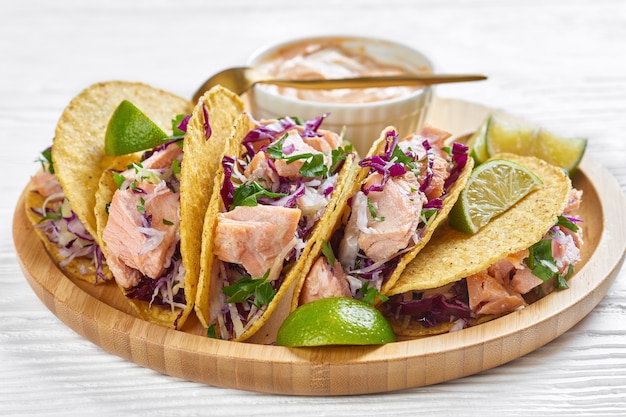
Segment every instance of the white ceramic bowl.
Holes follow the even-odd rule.
[[[276,87],[267,85],[257,85],[250,91],[249,100],[252,113],[255,118],[263,119],[287,116],[297,116],[306,121],[327,113],[330,114],[323,123],[322,128],[339,132],[346,126],[345,138],[353,144],[362,157],[366,154],[372,142],[379,137],[380,132],[387,126],[394,126],[401,137],[416,132],[422,125],[432,98],[432,87],[413,89],[404,95],[394,98],[362,103],[345,103],[329,100],[325,102],[306,100],[281,93]],[[303,42],[310,43],[330,40],[341,45],[344,49],[357,54],[365,54],[380,62],[402,66],[412,72],[432,72],[432,64],[422,53],[404,45],[380,39],[358,37],[327,36],[298,39],[262,48],[251,56],[247,62],[249,66],[261,67],[281,53],[284,49]]]

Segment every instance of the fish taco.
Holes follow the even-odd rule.
[[[155,123],[163,128],[169,125],[172,115],[190,111],[190,102],[165,91],[140,83],[113,81],[95,84],[85,89],[70,101],[58,121],[52,146],[44,151],[43,168],[32,178],[26,198],[26,208],[27,214],[50,255],[65,272],[76,278],[96,284],[111,280],[112,276],[101,251],[94,210],[96,192],[101,174],[113,158],[105,154],[104,137],[108,121],[121,100],[130,100],[138,104]]]
[[[140,316],[146,320],[176,329],[181,328],[193,308],[198,280],[203,218],[211,196],[213,180],[219,161],[218,157],[228,138],[236,118],[243,110],[243,104],[237,95],[219,86],[204,94],[189,116],[181,119],[178,128],[185,134],[172,136],[161,145],[140,154],[134,154],[129,165],[127,157],[117,157],[101,176],[95,206],[98,234],[102,242],[102,249],[117,284]]]
[[[567,288],[567,279],[574,273],[574,266],[580,259],[580,249],[583,243],[581,227],[575,213],[581,202],[582,192],[572,187],[570,180],[563,170],[534,157],[526,157],[508,154],[494,156],[516,162],[528,168],[544,183],[505,212],[494,218],[472,236],[456,230],[448,224],[442,225],[422,252],[409,264],[398,281],[388,292],[389,300],[382,305],[382,310],[398,335],[414,337],[437,334],[460,329],[484,322],[524,307],[558,288]]]
[[[341,135],[321,128],[325,115],[308,122],[289,117],[260,122],[245,114],[236,121],[235,133],[226,147],[216,181],[215,190],[205,220],[204,229],[201,277],[195,310],[200,320],[217,338],[239,341],[248,340],[266,323],[281,301],[289,292],[300,275],[306,259],[311,256],[314,242],[328,237],[328,224],[332,224],[344,197],[343,190],[350,179],[354,157],[350,146],[344,146]]]
[[[373,144],[367,156],[358,163],[360,167],[355,180],[350,186],[348,204],[344,205],[336,223],[330,226],[333,231],[331,241],[319,241],[321,257],[311,258],[305,269],[308,275],[299,284],[294,293],[292,308],[322,298],[336,296],[351,297],[379,304],[398,279],[406,264],[414,258],[428,242],[433,232],[446,217],[469,178],[473,164],[467,153],[467,147],[459,143],[448,143],[451,138],[449,133],[426,125],[419,134],[412,135],[400,140],[393,126],[385,129],[378,140]]]

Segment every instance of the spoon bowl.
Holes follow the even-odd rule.
[[[207,79],[192,97],[196,103],[202,95],[216,85],[221,85],[239,95],[245,92],[255,85],[261,83],[295,88],[310,89],[368,88],[375,87],[408,86],[428,86],[438,84],[486,80],[487,76],[480,74],[408,74],[388,76],[379,76],[333,79],[311,79],[303,80],[274,78],[253,67],[233,67],[219,72]]]

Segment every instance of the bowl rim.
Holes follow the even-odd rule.
[[[297,37],[284,41],[269,43],[259,47],[247,58],[246,65],[250,66],[254,66],[265,56],[281,48],[292,45],[308,41],[339,39],[343,41],[352,41],[371,42],[402,49],[408,51],[417,56],[424,61],[424,65],[431,71],[434,71],[434,65],[431,59],[421,51],[410,46],[399,42],[381,37],[374,37],[358,35],[317,35]],[[408,102],[418,99],[423,95],[434,89],[432,86],[423,87],[413,92],[394,98],[362,103],[326,102],[307,100],[283,95],[254,86],[252,90],[252,94],[264,94],[272,99],[282,100],[287,103],[297,105],[304,105],[314,108],[327,109],[331,106],[337,109],[364,108],[374,109],[380,107],[398,105],[402,105]]]

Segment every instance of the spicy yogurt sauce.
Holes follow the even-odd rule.
[[[287,45],[262,58],[257,64],[258,68],[268,74],[278,78],[293,79],[329,79],[389,75],[398,75],[412,73],[427,73],[431,71],[426,67],[412,67],[407,64],[386,62],[369,55],[363,46],[352,48],[343,45],[343,41],[336,39],[322,39],[313,41],[308,40]],[[419,87],[397,86],[399,87],[333,89],[329,90],[311,90],[269,85],[260,85],[260,87],[278,94],[303,100],[319,102],[348,103],[368,103],[393,99],[407,95],[419,89]]]

